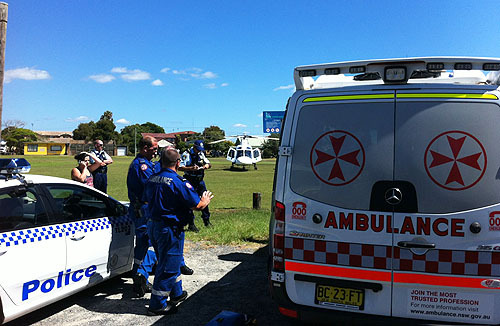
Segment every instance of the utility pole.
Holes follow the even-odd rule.
[[[1,140],[2,122],[3,100],[3,88],[4,74],[5,56],[6,34],[7,28],[8,8],[8,4],[4,2],[0,2],[0,138]]]

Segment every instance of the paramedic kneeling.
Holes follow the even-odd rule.
[[[158,257],[158,264],[156,269],[149,309],[149,312],[155,315],[171,314],[176,312],[178,303],[186,299],[188,293],[182,290],[181,272],[180,270],[183,259],[184,233],[183,229],[188,223],[192,209],[201,210],[207,206],[213,196],[210,191],[205,191],[201,197],[194,191],[193,187],[187,180],[176,174],[180,163],[180,154],[174,149],[169,149],[162,152],[161,163],[161,171],[152,175],[146,183],[144,198],[147,201],[151,219],[148,224],[148,231],[153,246]]]

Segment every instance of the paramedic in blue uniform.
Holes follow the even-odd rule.
[[[158,147],[156,139],[152,137],[146,136],[139,141],[139,153],[131,163],[129,167],[127,178],[128,197],[130,202],[129,207],[129,215],[135,224],[136,243],[134,250],[134,260],[133,271],[134,291],[138,297],[142,297],[151,287],[150,283],[148,288],[148,278],[156,261],[156,256],[153,251],[148,251],[150,244],[147,232],[147,209],[146,204],[143,200],[144,187],[147,181],[152,174],[160,170],[159,164],[155,164],[152,160],[156,155]]]
[[[207,189],[204,180],[204,171],[211,168],[210,162],[206,157],[204,152],[205,150],[203,142],[200,140],[196,140],[193,146],[190,150],[183,153],[179,171],[184,171],[184,176],[194,188],[200,197]],[[201,217],[205,226],[209,228],[212,224],[210,222],[210,212],[208,206],[202,210]],[[189,231],[199,232],[194,222],[194,214],[192,214],[188,229]]]
[[[94,142],[94,149],[90,151],[93,153],[102,161],[101,166],[92,172],[93,178],[93,183],[95,188],[107,194],[107,175],[108,165],[113,163],[112,159],[104,150],[103,145],[103,141],[97,138]]]
[[[176,149],[163,150],[161,157],[161,171],[151,176],[146,184],[144,198],[148,203],[148,208],[150,215],[150,220],[147,225],[150,238],[158,258],[149,309],[152,314],[158,315],[175,313],[177,304],[187,298],[187,292],[182,290],[181,269],[183,262],[184,228],[189,222],[191,210],[202,210],[208,205],[213,197],[210,191],[206,191],[200,196],[194,191],[194,187],[188,181],[177,174],[180,163],[180,156]]]

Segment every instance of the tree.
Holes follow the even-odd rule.
[[[5,120],[7,121],[3,122],[3,128],[15,127],[16,128],[24,128],[25,126],[25,122],[20,120]]]
[[[189,149],[189,145],[186,142],[182,141],[180,135],[176,135],[176,145],[175,143],[176,148],[181,154],[185,151]]]
[[[276,157],[278,156],[279,146],[279,142],[278,140],[274,140],[268,139],[263,144],[261,149],[262,151],[262,156],[265,158],[269,158]],[[271,138],[279,138],[281,134],[274,133],[269,136]]]
[[[94,132],[96,128],[96,124],[92,121],[88,122],[90,123],[80,123],[77,128],[77,129],[73,130],[73,139],[78,140],[84,140],[89,141],[93,140],[93,138]]]
[[[211,126],[206,128],[205,128],[202,134],[204,141],[207,143],[218,140],[220,140],[225,138],[225,133],[220,127],[216,126]]]
[[[2,130],[2,139],[6,141],[8,146],[15,149],[16,154],[21,154],[23,149],[23,143],[30,141],[37,141],[37,134],[31,130],[22,128],[10,127]]]
[[[147,123],[130,125],[123,128],[120,133],[121,137],[121,144],[127,145],[129,154],[134,154],[135,150],[135,147],[138,143],[141,138],[141,133],[165,133],[164,128],[160,126],[150,122],[145,122]]]
[[[113,115],[111,111],[105,111],[97,122],[91,121],[87,123],[80,123],[77,128],[73,132],[73,139],[77,140],[81,140],[92,141],[96,139],[107,140],[107,141],[112,140],[119,142],[121,137],[119,133],[115,131],[116,127],[113,121]]]
[[[118,136],[116,130],[115,132],[116,127],[114,123],[113,124],[112,112],[108,111],[105,111],[98,122],[96,123],[92,139],[111,140],[117,140]]]

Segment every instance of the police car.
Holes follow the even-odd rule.
[[[133,262],[134,230],[127,214],[127,207],[103,193],[80,183],[60,178],[36,175],[20,174],[29,172],[31,165],[24,159],[0,159],[0,323],[9,321],[114,276],[131,270]]]
[[[457,57],[426,57],[345,62],[297,67],[294,72],[296,91],[289,100],[284,120],[274,185],[274,211],[270,226],[270,289],[283,315],[304,320],[381,319],[474,324],[500,324],[500,98],[499,83],[500,59]]]

